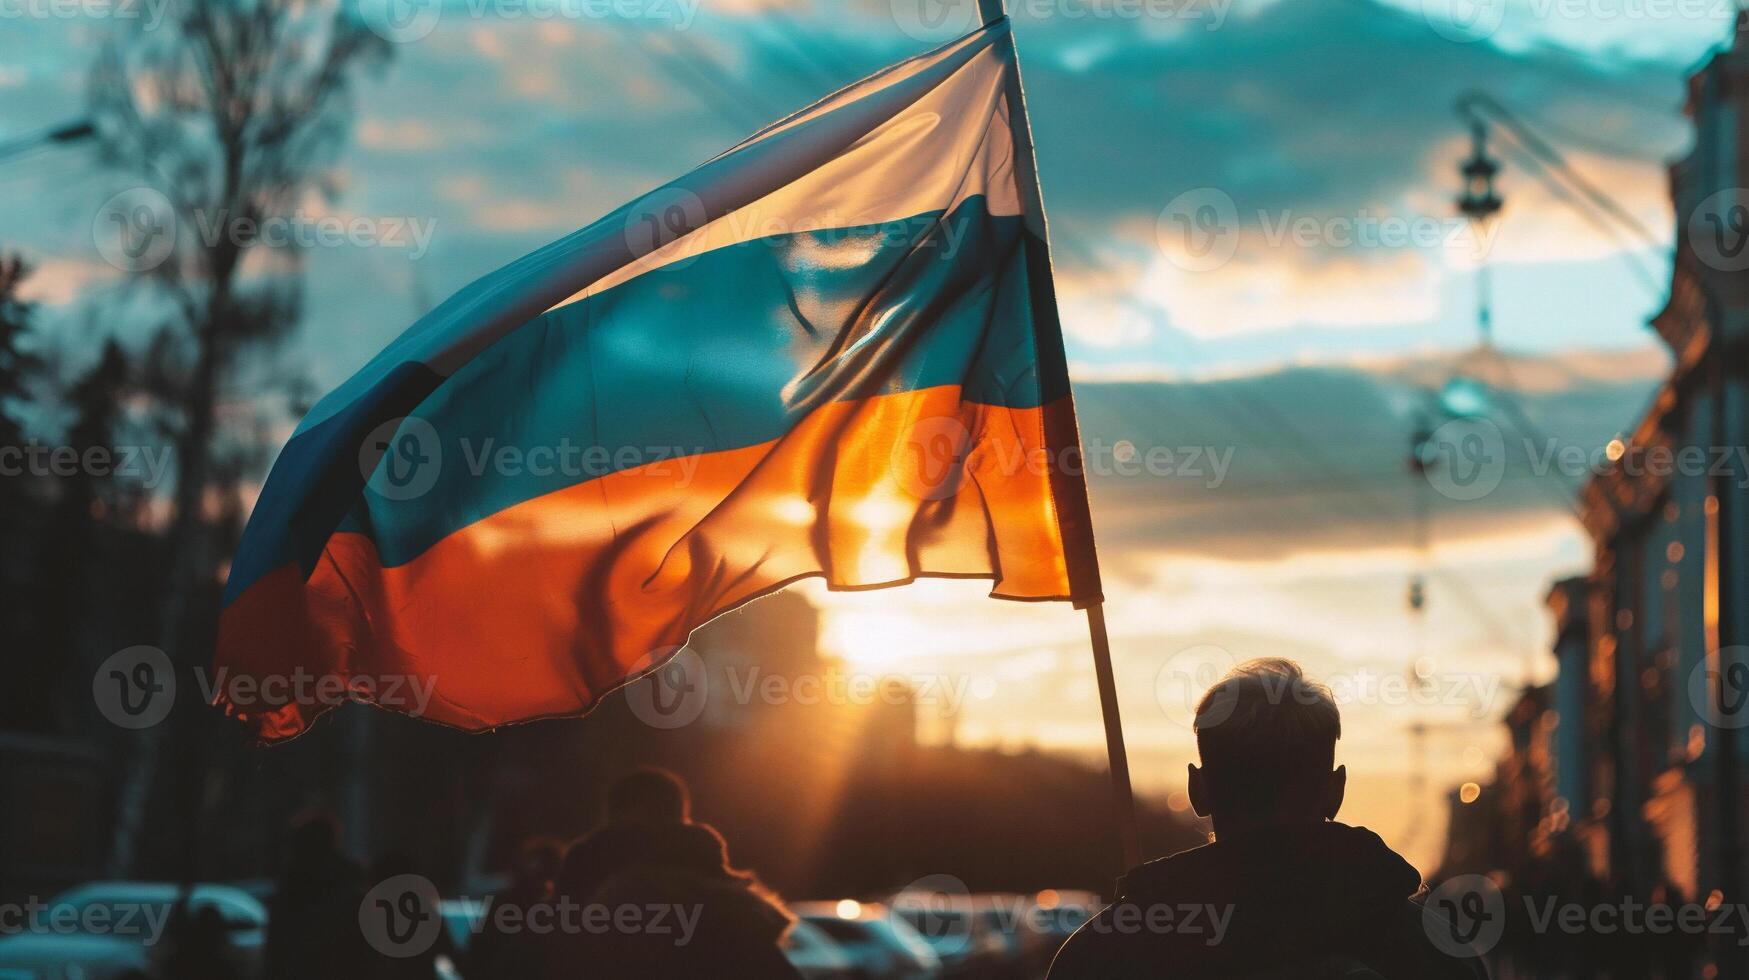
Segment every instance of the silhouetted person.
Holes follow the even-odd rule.
[[[548,838],[537,838],[526,841],[519,851],[507,886],[492,897],[491,908],[506,907],[525,910],[539,904],[550,903],[554,896],[554,886],[565,850],[561,841]],[[516,959],[511,951],[521,945],[521,931],[507,931],[500,916],[487,914],[468,952],[463,975],[471,980],[521,980],[529,975],[533,967]]]
[[[1418,872],[1368,830],[1332,822],[1344,797],[1346,771],[1333,763],[1341,720],[1329,689],[1305,677],[1290,660],[1252,660],[1231,670],[1197,705],[1195,730],[1202,766],[1189,765],[1189,797],[1196,814],[1211,818],[1216,842],[1139,866],[1124,876],[1117,901],[1072,935],[1052,964],[1050,980],[1094,978],[1281,977],[1341,977],[1416,980],[1486,977],[1478,959],[1448,957],[1431,940],[1419,905],[1410,900],[1423,888]]]
[[[547,973],[552,980],[571,977],[641,980],[645,978],[732,978],[793,980],[799,976],[778,947],[793,920],[782,904],[749,873],[732,868],[724,839],[714,828],[691,820],[688,794],[678,778],[662,770],[644,769],[624,777],[610,791],[607,823],[568,850],[555,884],[559,899],[600,908],[613,927],[565,938],[550,948]]]
[[[651,767],[636,770],[622,777],[609,789],[608,818],[609,823],[651,825],[655,824],[684,823],[690,821],[690,796],[683,782],[673,773],[663,769]]]
[[[446,929],[438,929],[431,942],[410,943],[392,954],[378,949],[368,949],[365,954],[370,980],[432,980],[436,975],[436,961],[440,955],[453,959],[454,949]],[[425,877],[413,859],[404,852],[391,851],[378,858],[371,867],[368,879],[370,885],[410,876]],[[425,914],[438,914],[438,909],[429,909]]]
[[[340,850],[338,822],[325,813],[311,812],[294,819],[288,838],[284,864],[270,903],[265,955],[267,980],[351,980],[366,977],[365,946],[359,923],[359,908],[364,892],[360,867]]]
[[[577,841],[565,854],[556,884],[560,891],[581,900],[624,868],[655,863],[706,873],[718,865],[724,844],[712,828],[690,822],[690,796],[678,777],[665,770],[645,767],[623,777],[610,787],[605,821],[601,828]],[[664,850],[651,846],[659,839],[669,846]]]
[[[172,946],[164,967],[164,980],[240,980],[241,972],[230,959],[225,924],[218,909],[210,905],[199,906],[190,915],[186,901],[176,905],[170,938]]]

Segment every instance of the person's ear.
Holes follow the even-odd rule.
[[[1193,812],[1199,817],[1206,817],[1210,815],[1209,794],[1205,782],[1204,772],[1195,764],[1188,764],[1188,795]]]
[[[1338,766],[1329,776],[1326,786],[1324,806],[1324,819],[1334,820],[1344,800],[1346,783],[1346,766]]]

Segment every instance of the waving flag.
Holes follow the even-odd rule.
[[[471,284],[424,317],[310,412],[275,462],[231,568],[220,625],[216,702],[268,741],[299,734],[323,706],[319,698],[242,698],[227,677],[266,693],[272,680],[332,678],[388,707],[387,684],[413,677],[429,684],[425,718],[470,729],[586,711],[721,612],[808,575],[841,590],[896,585],[924,576],[991,578],[999,598],[1099,600],[1074,415],[1025,129],[1009,125],[1018,89],[1008,22],[1001,19],[963,39],[880,72],[778,123],[652,194]]]

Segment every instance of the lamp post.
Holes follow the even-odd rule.
[[[1501,165],[1487,153],[1488,129],[1480,118],[1471,119],[1472,152],[1470,156],[1458,164],[1465,188],[1456,201],[1458,210],[1478,232],[1482,231],[1503,208],[1503,200],[1497,190],[1495,182]],[[1492,344],[1491,301],[1491,286],[1486,254],[1478,256],[1477,279],[1478,323],[1481,345],[1485,348]],[[1484,235],[1478,235],[1477,242],[1488,240]]]

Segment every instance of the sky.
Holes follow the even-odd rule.
[[[1339,689],[1351,790],[1348,819],[1375,827],[1427,872],[1437,862],[1446,789],[1486,775],[1500,739],[1497,721],[1523,682],[1549,677],[1547,585],[1587,567],[1590,548],[1567,506],[1583,472],[1553,472],[1549,448],[1595,449],[1635,423],[1668,364],[1646,321],[1664,301],[1673,226],[1665,167],[1687,150],[1684,78],[1731,30],[1731,0],[1030,0],[1012,3],[1085,442],[1098,464],[1091,483],[1122,704],[1138,786],[1181,803],[1183,765],[1192,759],[1185,686],[1217,665],[1257,655],[1292,656]],[[397,36],[391,63],[357,90],[355,128],[326,199],[311,195],[305,216],[366,218],[382,239],[310,250],[306,318],[282,357],[327,391],[450,291],[687,170],[769,121],[867,73],[947,38],[970,10],[927,0],[620,0],[615,4],[446,0],[393,23],[369,0],[364,14]],[[807,593],[827,610],[826,648],[864,668],[970,681],[933,737],[1102,757],[1100,723],[1083,620],[1068,608],[994,602],[974,583],[928,583],[884,593]],[[0,162],[0,242],[35,261],[45,335],[65,370],[75,369],[117,325],[84,313],[122,274],[103,260],[94,223],[103,201],[136,182],[72,148]],[[92,53],[120,13],[20,1],[0,9],[0,139],[78,117]],[[1469,136],[1454,107],[1472,89],[1503,102],[1650,231],[1652,242],[1603,231],[1546,188],[1502,140],[1504,215],[1483,233],[1456,218],[1452,205]],[[1404,466],[1412,426],[1454,374],[1486,379],[1533,424],[1465,423],[1509,448],[1498,486],[1483,495]],[[1490,269],[1497,353],[1476,351],[1477,269]],[[1426,616],[1407,612],[1408,580],[1426,578]],[[1418,667],[1427,685],[1407,693],[1397,683]],[[151,1],[119,8],[150,19]]]

